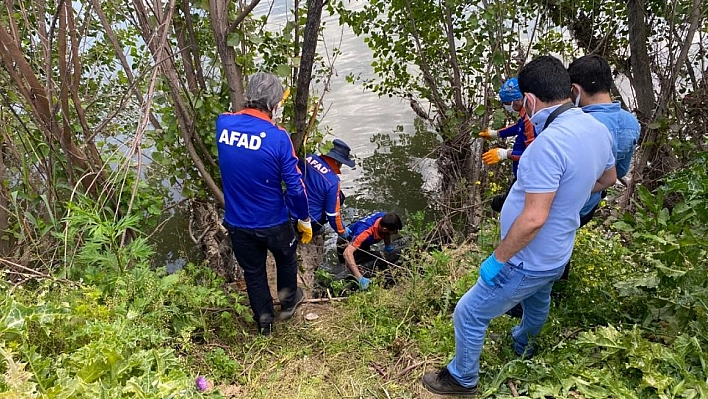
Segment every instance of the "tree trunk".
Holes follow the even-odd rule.
[[[5,165],[5,155],[4,134],[0,134],[0,257],[5,257],[9,256],[10,244],[8,240],[3,238],[4,235],[9,226],[8,213],[8,193],[6,183],[8,181],[6,173],[7,169]]]
[[[644,0],[628,0],[627,5],[627,16],[629,27],[629,33],[631,73],[630,78],[632,81],[632,85],[636,92],[638,117],[641,122],[646,123],[651,119],[655,104],[654,90],[650,65],[651,65],[650,59],[648,53],[648,29],[646,24],[645,11],[646,6]]]
[[[307,110],[309,95],[309,90],[312,73],[314,58],[317,46],[318,38],[318,32],[320,27],[322,10],[324,5],[324,0],[308,0],[307,20],[303,37],[303,44],[300,64],[298,73],[297,88],[295,99],[295,132],[292,137],[294,148],[297,154],[302,146],[308,133]],[[316,108],[313,112],[317,112]]]
[[[643,132],[640,142],[641,146],[634,166],[633,179],[629,182],[625,201],[633,197],[636,185],[641,182],[651,187],[667,173],[677,166],[677,162],[671,154],[671,148],[666,142],[666,133],[650,126],[645,124],[663,118],[670,100],[675,92],[676,80],[680,69],[686,59],[696,31],[698,29],[701,12],[701,0],[694,0],[688,29],[685,40],[681,44],[681,49],[674,65],[668,65],[667,73],[661,81],[659,103],[657,104],[654,96],[653,85],[649,63],[647,36],[648,30],[644,20],[645,5],[643,0],[628,0],[628,20],[630,28],[629,32],[633,83],[637,96],[640,122],[644,122],[646,127]],[[653,164],[650,175],[645,172],[646,168],[649,163]]]
[[[222,69],[226,78],[229,89],[232,112],[240,111],[243,107],[243,74],[240,66],[235,62],[236,54],[233,48],[227,44],[228,37],[238,26],[261,0],[254,0],[245,8],[233,22],[229,24],[228,19],[229,1],[223,0],[210,0],[210,18],[216,44],[218,54],[222,64]]]

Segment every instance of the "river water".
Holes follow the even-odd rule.
[[[342,190],[347,198],[342,213],[345,223],[350,223],[373,211],[394,211],[403,216],[425,209],[427,205],[425,193],[435,188],[437,177],[431,152],[437,143],[437,137],[418,121],[407,100],[379,96],[362,88],[361,84],[347,82],[346,77],[350,74],[359,75],[363,78],[374,78],[371,63],[374,57],[362,38],[355,36],[351,29],[339,25],[337,16],[333,16],[323,11],[323,21],[325,25],[324,40],[329,51],[338,46],[341,52],[334,65],[336,72],[330,83],[330,91],[325,94],[324,107],[327,111],[321,123],[331,130],[327,140],[338,138],[346,142],[351,148],[358,165],[354,170],[343,165],[340,177]],[[175,207],[176,212],[166,220],[163,230],[154,236],[152,241],[157,251],[156,266],[167,265],[169,269],[180,268],[186,261],[198,261],[199,252],[188,235],[186,209]],[[274,1],[262,1],[254,12],[259,14],[266,13],[271,6],[271,29],[284,25],[291,6],[290,1]],[[326,243],[328,253],[333,249],[335,235],[329,228]],[[318,52],[325,51],[325,45],[320,41]],[[315,86],[318,96],[323,88]],[[361,6],[352,1],[354,7]]]

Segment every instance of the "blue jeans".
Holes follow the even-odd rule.
[[[539,334],[548,316],[551,300],[550,295],[553,284],[563,274],[564,266],[548,271],[531,271],[523,268],[523,263],[517,266],[507,262],[499,273],[493,280],[496,286],[490,287],[480,278],[476,283],[460,300],[456,306],[453,316],[455,336],[455,357],[446,367],[461,386],[472,387],[477,385],[479,377],[479,361],[485,338],[486,329],[492,319],[505,313],[520,302],[524,311],[520,324],[511,329],[515,353],[522,355],[531,355],[533,348],[532,338]]]

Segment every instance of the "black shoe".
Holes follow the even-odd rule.
[[[272,331],[272,325],[273,324],[269,323],[265,325],[261,325],[260,323],[256,323],[258,324],[258,333],[263,336],[270,336]]]
[[[422,378],[422,382],[425,388],[431,392],[440,395],[474,396],[476,396],[478,392],[477,386],[469,388],[464,387],[458,383],[448,370],[446,366],[436,373],[426,373]]]
[[[304,294],[301,288],[298,287],[296,291],[294,301],[292,306],[282,308],[280,313],[278,316],[278,320],[283,321],[281,320],[286,320],[293,316],[297,307],[303,302],[304,298]]]
[[[505,313],[508,315],[515,318],[522,318],[523,314],[523,309],[520,303],[517,304],[517,305]]]

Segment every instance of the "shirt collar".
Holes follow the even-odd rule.
[[[253,108],[245,108],[240,111],[236,113],[239,114],[244,114],[248,115],[273,123],[272,119],[265,113],[257,109]]]
[[[382,218],[380,218],[376,220],[373,226],[373,236],[375,240],[381,240],[382,238],[379,233],[379,226],[381,219]]]
[[[337,161],[325,155],[321,155],[320,158],[326,162],[330,167],[331,170],[336,174],[341,174],[341,172],[340,168],[337,164]]]
[[[617,111],[621,110],[621,105],[619,101],[614,101],[611,103],[603,103],[593,104],[582,107],[583,112],[610,112]]]
[[[530,121],[534,124],[535,130],[537,135],[543,131],[546,121],[550,115],[554,110],[563,104],[559,104],[557,105],[551,106],[543,109],[537,112],[531,117],[530,116]]]

